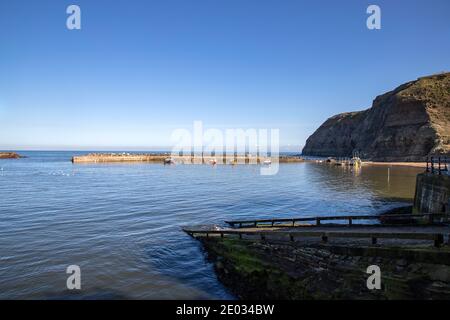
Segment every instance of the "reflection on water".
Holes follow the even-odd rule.
[[[219,283],[199,244],[180,231],[181,226],[188,224],[217,223],[230,219],[304,216],[334,214],[372,214],[400,205],[412,199],[415,185],[415,175],[422,169],[375,167],[365,167],[359,172],[346,168],[314,163],[281,164],[279,172],[276,176],[260,176],[258,166],[197,166],[189,165],[167,166],[156,164],[111,164],[74,165],[69,161],[74,152],[25,152],[28,158],[17,160],[0,160],[0,190],[2,198],[0,209],[0,298],[159,298],[163,299],[192,298],[233,298],[231,294]],[[66,291],[66,267],[72,264],[80,265],[82,274],[82,290],[78,293]]]

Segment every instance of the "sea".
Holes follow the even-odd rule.
[[[416,175],[424,169],[403,167],[363,166],[360,170],[313,161],[309,162],[280,164],[277,175],[261,175],[260,165],[168,165],[149,163],[72,164],[72,156],[89,153],[85,151],[17,151],[26,158],[0,160],[0,299],[233,299],[237,298],[217,279],[214,269],[200,243],[183,232],[182,226],[214,224],[225,227],[224,220],[359,214],[373,215],[411,203],[414,193]],[[74,265],[80,268],[81,290],[69,290],[67,268]]]

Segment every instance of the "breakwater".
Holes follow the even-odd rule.
[[[184,155],[174,156],[168,153],[148,154],[113,153],[91,153],[91,154],[76,156],[72,157],[72,163],[101,163],[124,162],[143,162],[166,163],[197,164],[265,164],[270,164],[272,161],[270,157],[262,157],[254,155],[218,155],[212,156],[200,155],[196,156],[190,155]],[[281,163],[294,163],[304,161],[302,157],[298,156],[280,155],[277,160]]]
[[[91,153],[91,154],[76,156],[72,157],[72,163],[94,163],[101,162],[99,163],[124,162],[162,162],[171,155],[167,154],[141,154],[119,153]]]
[[[290,300],[305,299],[367,299],[374,300],[397,299],[450,299],[450,255],[449,250],[415,246],[391,247],[363,246],[353,243],[340,243],[328,244],[301,242],[253,241],[214,237],[200,239],[220,280],[242,299],[286,299]],[[381,289],[371,290],[367,288],[367,268],[373,264],[381,269]]]

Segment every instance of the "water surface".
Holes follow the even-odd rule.
[[[276,176],[260,176],[258,166],[211,166],[143,164],[71,164],[70,157],[81,152],[36,152],[20,152],[28,157],[17,160],[0,160],[0,299],[71,298],[182,299],[235,298],[218,281],[199,244],[181,231],[181,226],[203,223],[219,223],[231,219],[313,216],[335,214],[373,214],[404,204],[412,199],[415,185],[415,175],[423,169],[410,168],[364,167],[358,172],[346,168],[314,163],[281,164],[279,172]],[[82,290],[76,293],[66,289],[66,267],[73,264],[81,266]]]

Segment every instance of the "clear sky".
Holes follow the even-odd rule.
[[[170,145],[171,131],[178,128],[192,129],[193,120],[202,120],[205,127],[224,128],[280,128],[281,145],[299,148],[311,133],[327,118],[337,113],[368,108],[375,96],[417,77],[450,69],[450,0],[342,1],[234,0],[122,0],[108,1],[98,0],[44,1],[0,0],[0,149],[40,148],[45,149],[114,148],[126,146],[138,149],[146,147]],[[66,7],[71,4],[80,5],[82,30],[66,29]],[[366,9],[372,3],[381,7],[381,30],[369,30],[366,26]]]

